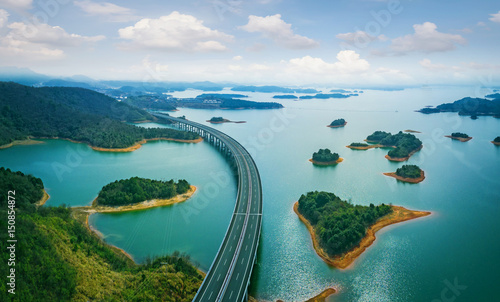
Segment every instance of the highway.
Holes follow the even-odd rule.
[[[196,132],[206,140],[217,147],[233,161],[238,179],[238,191],[234,211],[225,236],[217,254],[206,276],[193,301],[220,301],[235,302],[248,300],[248,287],[252,271],[256,258],[262,222],[262,187],[259,173],[254,161],[245,148],[234,139],[222,132],[207,126],[194,122],[161,114],[155,113],[155,116],[169,120],[181,129]]]

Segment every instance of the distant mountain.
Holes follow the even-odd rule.
[[[429,107],[418,110],[418,112],[427,114],[445,112],[458,112],[459,115],[477,116],[482,115],[487,115],[500,116],[500,99],[489,100],[487,99],[466,97],[460,100],[458,100],[452,103],[446,103],[439,105],[434,108]]]
[[[6,67],[0,67],[0,81],[4,81],[8,82],[10,81],[25,85],[36,85],[46,81],[50,80],[50,77],[42,74],[37,73],[27,68],[10,67],[8,66]]]
[[[252,92],[273,93],[319,93],[319,91],[312,89],[290,88],[281,87],[277,86],[236,86],[231,89],[232,91],[247,92]]]
[[[46,81],[41,84],[41,86],[46,87],[76,87],[81,88],[92,89],[95,87],[85,82],[80,82],[70,81],[59,79],[51,79],[53,80]]]

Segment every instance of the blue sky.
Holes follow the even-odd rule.
[[[145,81],[195,81],[236,82],[254,84],[319,85],[337,86],[362,85],[419,85],[423,84],[500,85],[500,4],[496,1],[364,0],[317,1],[241,0],[127,1],[67,0],[0,0],[0,66],[28,67],[37,72],[58,76],[85,75],[98,79],[125,79]]]

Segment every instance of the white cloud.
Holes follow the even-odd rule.
[[[95,16],[100,16],[105,17],[105,21],[116,22],[123,22],[134,21],[140,18],[134,15],[134,11],[128,8],[122,7],[108,2],[98,3],[87,0],[83,1],[74,1],[74,5],[80,8],[85,12],[90,15]]]
[[[370,64],[365,60],[360,58],[359,54],[351,50],[345,50],[339,52],[336,57],[338,62],[329,63],[320,58],[314,58],[310,56],[306,56],[301,58],[291,59],[289,62],[289,70],[296,72],[302,72],[318,74],[327,74],[342,73],[340,74],[358,73],[366,71],[370,68]]]
[[[32,6],[33,0],[0,0],[0,6],[3,7],[7,7],[15,9],[30,9]]]
[[[466,44],[466,39],[459,35],[450,34],[438,32],[435,24],[430,22],[426,22],[422,24],[416,24],[413,26],[416,33],[396,38],[392,40],[391,49],[395,54],[402,55],[414,52],[422,52],[427,53],[451,51],[455,49],[457,44],[462,45]]]
[[[312,39],[294,33],[290,24],[285,23],[281,18],[280,13],[272,16],[261,17],[253,15],[249,15],[249,23],[239,28],[251,33],[256,32],[262,33],[265,37],[275,41],[277,44],[290,49],[304,49],[313,48],[319,46],[318,42]]]
[[[419,64],[426,69],[430,71],[448,71],[452,70],[457,71],[461,70],[461,68],[456,66],[450,66],[443,64],[436,64],[432,63],[430,59],[429,59],[426,58],[420,61],[419,60]]]
[[[131,41],[126,46],[134,48],[186,51],[223,51],[227,49],[220,41],[228,41],[232,40],[233,36],[209,28],[203,25],[203,21],[199,20],[193,16],[181,14],[175,11],[169,15],[160,17],[159,19],[150,19],[146,18],[139,21],[134,25],[124,28],[118,30],[120,38]]]
[[[245,66],[237,65],[228,65],[228,69],[231,71],[235,71],[240,72],[238,71],[247,72],[262,72],[272,70],[273,68],[269,66],[264,64],[260,64],[254,63],[255,64],[250,64]]]
[[[7,34],[0,38],[0,51],[3,55],[30,56],[34,56],[29,59],[57,58],[62,57],[65,52],[59,48],[72,47],[78,47],[85,43],[93,43],[101,40],[105,38],[104,36],[83,36],[75,34],[69,34],[62,28],[58,26],[52,26],[45,24],[40,24],[36,26],[27,24],[22,22],[14,22],[7,26],[8,30]]]
[[[346,33],[341,33],[336,35],[336,38],[343,40],[349,43],[349,44],[360,45],[365,45],[373,41],[385,41],[388,39],[386,36],[382,35],[377,36],[373,36],[363,31],[358,31],[354,32]]]
[[[9,14],[8,12],[2,9],[0,9],[0,28],[1,28],[6,24],[8,20]]]
[[[240,61],[244,58],[243,57],[238,55],[239,56],[235,56],[231,59],[235,61]]]
[[[493,22],[500,23],[500,10],[499,12],[495,14],[491,14],[492,17],[488,19]]]

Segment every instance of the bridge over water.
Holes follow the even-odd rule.
[[[213,301],[236,302],[248,300],[248,288],[252,271],[256,258],[262,222],[262,188],[259,173],[255,163],[245,148],[234,139],[222,132],[207,126],[194,122],[161,114],[155,113],[157,117],[169,120],[177,128],[198,133],[202,137],[221,151],[230,160],[237,175],[238,190],[235,208],[224,239],[212,264],[204,280],[193,301]]]

